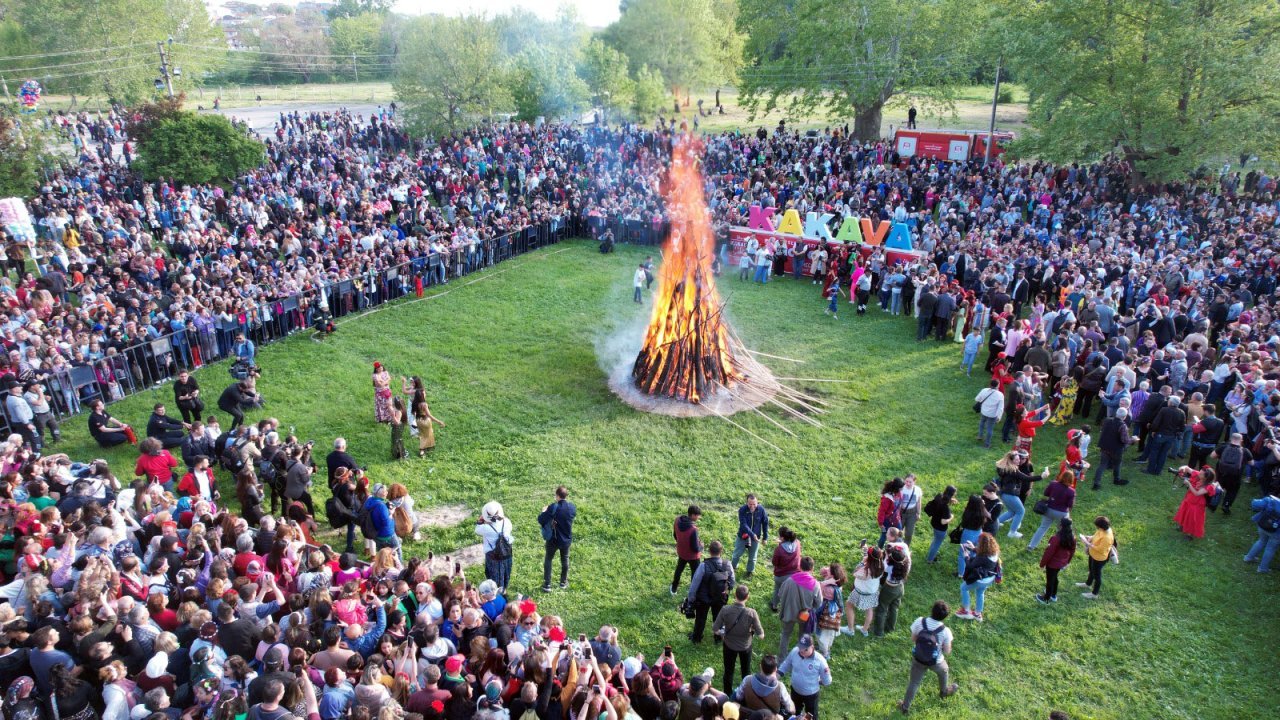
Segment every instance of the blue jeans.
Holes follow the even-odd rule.
[[[1266,572],[1270,570],[1270,564],[1280,545],[1280,531],[1268,532],[1258,527],[1259,538],[1252,546],[1245,558],[1245,562],[1251,562],[1261,557],[1257,572]]]
[[[982,613],[984,608],[985,592],[988,587],[994,583],[995,576],[991,576],[977,581],[973,583],[962,583],[961,588],[961,593],[962,607],[966,609],[970,608],[970,592],[973,591],[976,595],[974,602],[973,609],[978,613]]]
[[[981,530],[972,530],[964,529],[961,533],[961,548],[958,553],[957,566],[957,574],[962,577],[965,572],[967,561],[963,546],[967,542],[976,544],[981,534]]]
[[[754,572],[760,545],[758,541],[745,539],[739,536],[735,541],[731,564],[735,571],[742,556],[746,553],[748,560],[747,559],[746,573],[749,575]]]
[[[1189,426],[1184,429],[1182,434],[1178,436],[1175,443],[1171,454],[1176,457],[1181,458],[1185,458],[1189,451],[1193,433],[1192,428]]]
[[[935,561],[938,553],[942,545],[946,540],[948,530],[933,530],[933,538],[926,557],[927,561],[931,562]]]
[[[1011,533],[1017,532],[1024,517],[1025,513],[1025,507],[1019,496],[1015,494],[1001,494],[1001,498],[1007,510],[999,516],[997,520],[998,525],[1008,521],[1010,522],[1009,531]]]
[[[757,265],[754,276],[754,282],[757,282],[767,284],[769,273],[771,268],[767,263],[762,265]]]
[[[1166,462],[1177,436],[1171,433],[1160,433],[1152,435],[1149,439],[1147,474],[1158,475]]]
[[[969,376],[976,359],[977,352],[975,351],[971,353],[969,352],[964,353],[962,361],[962,366],[966,373],[966,376]]]
[[[1028,550],[1032,550],[1036,548],[1044,535],[1052,528],[1057,527],[1062,518],[1067,517],[1068,513],[1049,508],[1044,515],[1039,526],[1028,544]]]
[[[902,297],[900,289],[896,289],[891,292],[891,311],[893,315],[900,315],[902,311]]]
[[[990,448],[993,434],[995,426],[998,422],[998,418],[992,418],[984,415],[980,417],[979,432],[979,436],[982,440],[985,448]]]

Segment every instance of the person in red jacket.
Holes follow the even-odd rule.
[[[772,556],[772,562],[774,578],[774,589],[770,604],[771,611],[778,612],[778,597],[780,588],[789,577],[800,570],[800,563],[802,551],[802,546],[795,532],[788,527],[784,526],[778,530],[779,543]]]
[[[883,549],[889,527],[902,528],[901,497],[901,492],[904,486],[904,481],[900,478],[893,478],[882,487],[882,491],[877,512],[877,523],[881,530],[877,546]]]
[[[179,482],[178,490],[181,494],[217,502],[220,496],[216,488],[216,480],[210,466],[210,459],[205,456],[197,456],[191,471],[185,474]]]
[[[699,537],[697,523],[702,513],[698,505],[689,505],[687,513],[676,518],[673,527],[673,535],[676,544],[677,562],[674,575],[670,589],[671,594],[675,597],[685,567],[689,566],[691,579],[695,574],[701,562],[702,544]]]
[[[1076,541],[1073,531],[1072,521],[1070,517],[1065,517],[1060,520],[1058,532],[1051,538],[1039,562],[1039,566],[1045,570],[1046,582],[1044,594],[1036,594],[1035,599],[1042,604],[1057,601],[1057,592],[1059,584],[1059,572],[1069,564],[1073,557],[1076,549]]]

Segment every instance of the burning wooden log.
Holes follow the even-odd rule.
[[[648,394],[698,403],[719,385],[730,388],[743,377],[735,361],[729,330],[724,323],[721,302],[716,289],[711,264],[714,240],[697,164],[700,145],[696,139],[687,136],[676,145],[668,180],[668,206],[671,210],[672,232],[664,247],[654,308],[642,347],[633,366],[632,374],[636,387]]]

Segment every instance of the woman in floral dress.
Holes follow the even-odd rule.
[[[391,375],[379,362],[375,362],[372,377],[372,381],[375,395],[374,400],[375,421],[379,423],[386,423],[392,420],[391,404],[392,397],[391,382]]]

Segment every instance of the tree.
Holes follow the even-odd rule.
[[[528,49],[515,58],[510,76],[511,80],[510,89],[519,119],[532,120],[539,116],[555,119],[570,117],[584,109],[590,92],[587,85],[577,74],[573,59],[566,51],[539,46]]]
[[[1015,148],[1055,161],[1089,160],[1114,151],[1134,165],[1136,183],[1147,177],[1158,180],[1175,179],[1246,150],[1274,160],[1280,152],[1280,11],[1275,4],[1244,0],[1079,0],[1069,3],[1004,3],[1006,57],[1030,92],[1030,131]]]
[[[294,75],[302,82],[310,82],[319,75],[331,73],[335,70],[328,40],[325,34],[326,27],[323,15],[317,12],[299,12],[277,18],[262,27],[259,38],[260,56],[257,60],[273,72],[288,75]]]
[[[637,117],[644,119],[661,112],[666,105],[668,96],[666,90],[667,86],[660,72],[651,69],[645,64],[637,73],[635,83],[633,110]]]
[[[181,69],[182,76],[174,78],[175,90],[192,87],[207,73],[225,62],[225,53],[216,48],[225,44],[223,33],[212,24],[202,0],[93,0],[11,0],[5,16],[19,23],[39,53],[64,53],[26,62],[24,75],[41,81],[47,93],[80,93],[103,96],[128,103],[154,95],[159,62],[155,42],[173,38],[170,53],[172,63]],[[109,50],[86,52],[102,47]]]
[[[377,13],[365,13],[360,15],[339,17],[331,22],[329,30],[329,41],[332,54],[342,57],[337,59],[339,75],[345,70],[357,77],[371,78],[385,76],[386,70],[390,65],[389,49],[383,44],[386,37],[384,30],[387,19],[385,15]]]
[[[635,92],[635,82],[628,76],[628,59],[624,54],[606,44],[598,38],[593,38],[583,50],[578,66],[578,73],[585,83],[595,104],[613,111],[625,110],[632,108]]]
[[[503,65],[497,34],[492,24],[477,16],[456,17],[424,16],[413,19],[405,31],[398,56],[393,86],[397,99],[404,105],[407,124],[413,131],[424,134],[448,132],[461,128],[475,119],[510,107],[511,99],[503,83],[502,73],[494,71]]]
[[[146,179],[171,178],[182,184],[199,184],[212,182],[229,183],[244,172],[261,164],[264,159],[264,145],[220,115],[197,114],[185,110],[176,116],[163,118],[156,123],[147,139],[138,143],[135,167]]]
[[[374,14],[384,16],[388,14],[393,4],[393,0],[337,0],[339,1],[326,11],[327,18],[331,21],[336,21],[342,18],[349,18],[367,14]]]
[[[127,119],[126,127],[129,137],[140,143],[149,139],[152,133],[162,121],[179,119],[183,114],[182,106],[185,100],[185,94],[180,94],[173,98],[163,97],[152,102],[148,102],[134,108]]]
[[[604,39],[630,59],[633,71],[647,65],[665,79],[673,91],[684,90],[703,85],[726,82],[732,78],[741,62],[741,38],[734,29],[733,19],[718,17],[717,12],[729,13],[736,8],[736,0],[631,0],[619,20],[605,30]]]
[[[920,0],[908,4],[889,0],[794,0],[788,4],[770,0],[742,0],[737,27],[750,31],[745,50],[746,66],[741,73],[742,100],[753,116],[779,108],[798,115],[824,113],[833,118],[854,117],[854,135],[861,140],[879,139],[884,105],[906,88],[918,102],[948,104],[952,87],[966,77],[972,65],[968,58],[970,40],[962,28],[972,24],[973,7],[953,0]]]
[[[15,121],[10,117],[0,116],[0,197],[31,197],[40,183],[40,169],[44,160],[42,136],[28,124],[20,137],[16,129]]]

